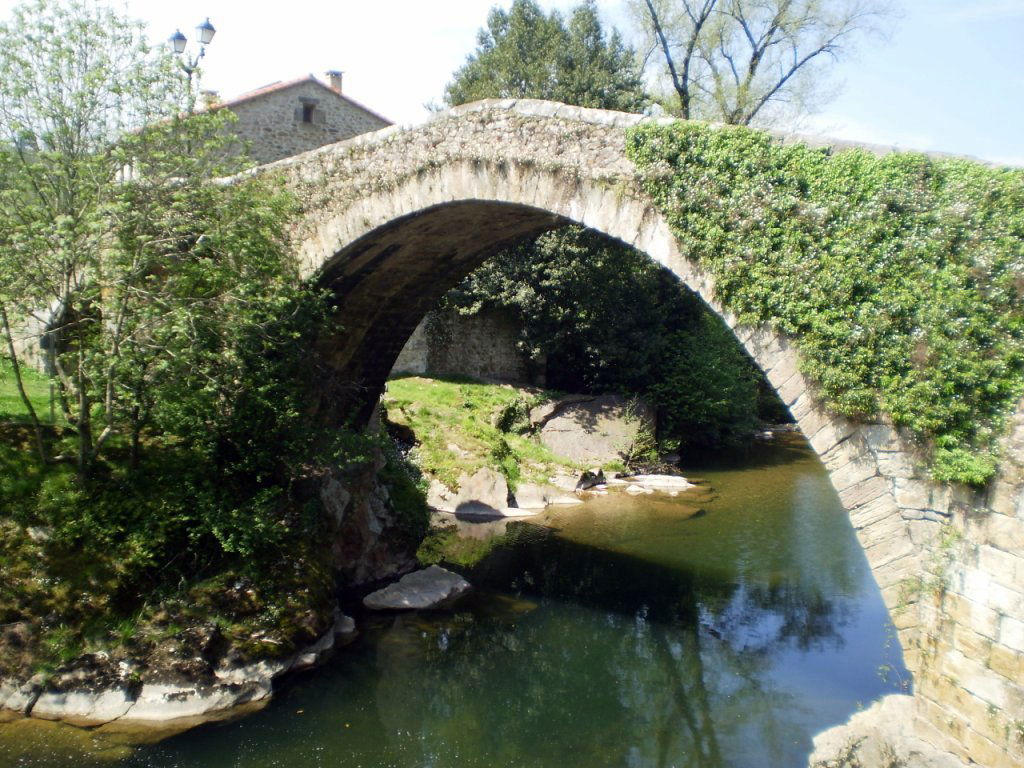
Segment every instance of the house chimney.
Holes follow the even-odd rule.
[[[220,99],[219,92],[215,90],[203,90],[201,93],[203,103],[206,108],[210,108],[219,103]]]
[[[329,79],[329,83],[331,88],[339,93],[342,93],[342,80],[343,72],[336,70],[327,71],[326,73]]]

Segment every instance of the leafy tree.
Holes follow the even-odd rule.
[[[78,466],[84,473],[112,434],[113,376],[106,375],[103,382],[92,381],[91,372],[104,367],[95,357],[91,337],[119,329],[118,318],[98,318],[94,308],[107,297],[102,290],[110,263],[104,256],[113,219],[124,189],[118,177],[141,145],[137,128],[172,112],[182,89],[169,60],[151,53],[138,25],[122,19],[108,9],[75,1],[59,6],[40,0],[15,8],[9,21],[0,27],[0,128],[3,132],[0,154],[0,174],[6,182],[0,194],[2,254],[0,295],[8,338],[11,316],[33,316],[52,326],[50,341],[63,341],[67,354],[53,357],[65,418],[78,434]],[[103,413],[98,434],[95,429],[96,405]],[[16,372],[18,362],[9,343]]]
[[[225,186],[214,181],[246,167],[235,150],[230,111],[190,114],[190,86],[169,56],[148,49],[140,27],[107,9],[74,1],[61,6],[38,0],[14,11],[11,21],[0,27],[0,108],[6,140],[0,151],[2,222],[0,233],[0,307],[10,358],[19,372],[11,318],[35,317],[47,327],[49,362],[56,381],[63,420],[76,437],[76,452],[48,457],[36,415],[37,450],[44,460],[74,459],[81,475],[89,474],[112,439],[129,437],[132,464],[137,464],[142,432],[148,425],[195,436],[197,427],[169,414],[168,403],[175,403],[179,412],[203,410],[206,433],[224,438],[223,424],[245,409],[240,391],[253,383],[240,370],[247,361],[239,349],[261,337],[266,345],[283,341],[272,315],[299,301],[302,290],[282,251],[283,224],[290,210],[287,196],[266,179],[252,179]]]
[[[848,51],[859,36],[875,29],[889,13],[885,0],[631,0],[632,15],[647,38],[649,50],[662,65],[661,73],[678,100],[670,109],[684,118],[703,118],[744,125],[772,120],[781,111],[796,115],[805,114],[828,95],[825,85],[826,65]]]
[[[110,11],[75,0],[59,6],[41,0],[17,9],[0,30],[0,179],[0,317],[6,357],[20,370],[16,336],[30,314],[47,323],[48,355],[60,402],[58,424],[42,426],[35,417],[38,462],[24,449],[19,425],[4,425],[0,448],[0,525],[6,533],[37,525],[50,531],[45,547],[0,559],[0,583],[24,584],[16,574],[31,572],[32,588],[0,590],[0,619],[33,621],[45,630],[77,637],[139,613],[175,592],[184,608],[180,624],[232,614],[222,599],[243,573],[258,595],[235,616],[241,634],[272,629],[285,644],[320,633],[330,612],[334,584],[326,553],[329,537],[314,535],[323,521],[307,479],[328,462],[366,448],[354,438],[311,426],[300,378],[306,346],[328,316],[325,297],[302,282],[283,242],[294,199],[273,175],[236,175],[244,166],[227,111],[191,115],[189,85],[169,56],[147,49],[140,28]]]
[[[635,112],[643,109],[648,101],[633,51],[625,45],[617,31],[605,34],[593,0],[589,0],[573,10],[567,24],[557,11],[546,15],[533,0],[515,0],[509,12],[496,7],[490,12],[487,29],[479,31],[477,48],[446,88],[444,101],[451,106],[487,98],[532,98],[545,99],[587,107]]]

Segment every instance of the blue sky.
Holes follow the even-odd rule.
[[[1024,0],[906,0],[902,18],[896,20],[888,41],[863,44],[857,58],[836,68],[840,78],[846,82],[843,92],[814,122],[828,134],[905,147],[970,154],[993,161],[1024,165]]]
[[[113,0],[114,5],[147,22],[152,38],[162,41],[178,27],[192,37],[193,27],[208,15],[219,31],[206,57],[204,85],[228,97],[279,80],[336,68],[345,70],[345,92],[397,122],[414,122],[426,116],[425,103],[439,100],[445,83],[475,45],[476,31],[484,24],[493,0],[380,0],[368,3],[364,0],[295,0],[262,8],[250,0]],[[803,127],[815,133],[894,146],[966,154],[992,161],[1024,165],[1024,0],[894,0],[903,11],[888,31],[888,40],[864,40],[855,56],[835,67],[836,79],[844,85],[839,96]],[[598,5],[607,20],[621,24],[624,19],[622,0],[599,0]],[[545,7],[570,8],[573,0],[540,0]],[[0,0],[0,9],[5,15],[15,2]],[[497,2],[507,8],[511,0]]]

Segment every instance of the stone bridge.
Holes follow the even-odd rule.
[[[1001,475],[985,494],[930,484],[911,443],[887,423],[853,424],[828,412],[801,371],[799,354],[790,340],[769,329],[743,326],[716,301],[713,281],[679,247],[661,214],[641,190],[637,170],[625,155],[625,131],[646,118],[537,101],[486,101],[459,107],[418,127],[385,129],[265,167],[284,171],[305,209],[293,232],[293,245],[305,275],[329,287],[340,300],[339,332],[320,343],[325,376],[318,386],[324,409],[374,403],[402,346],[422,317],[447,290],[503,246],[573,221],[642,250],[699,295],[726,322],[766,376],[821,459],[857,533],[895,625],[914,684],[913,710],[916,734],[931,745],[991,768],[1024,764],[1024,409],[1018,410]]]

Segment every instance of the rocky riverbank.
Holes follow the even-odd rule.
[[[243,664],[230,652],[217,657],[218,633],[214,626],[202,632],[184,633],[165,649],[165,663],[141,668],[140,662],[101,652],[83,655],[48,677],[39,673],[23,683],[12,679],[0,681],[0,708],[11,716],[63,721],[76,726],[95,727],[117,722],[121,726],[145,726],[176,731],[213,719],[221,719],[265,706],[273,694],[274,683],[286,675],[313,668],[324,662],[340,646],[355,638],[355,623],[350,617],[337,613],[330,628],[314,643],[284,657]]]
[[[814,739],[814,750],[809,759],[809,768],[965,768],[963,763],[953,755],[940,750],[914,735],[916,716],[914,696],[905,695],[890,695],[881,699],[865,710],[856,714],[846,723],[820,733]]]

